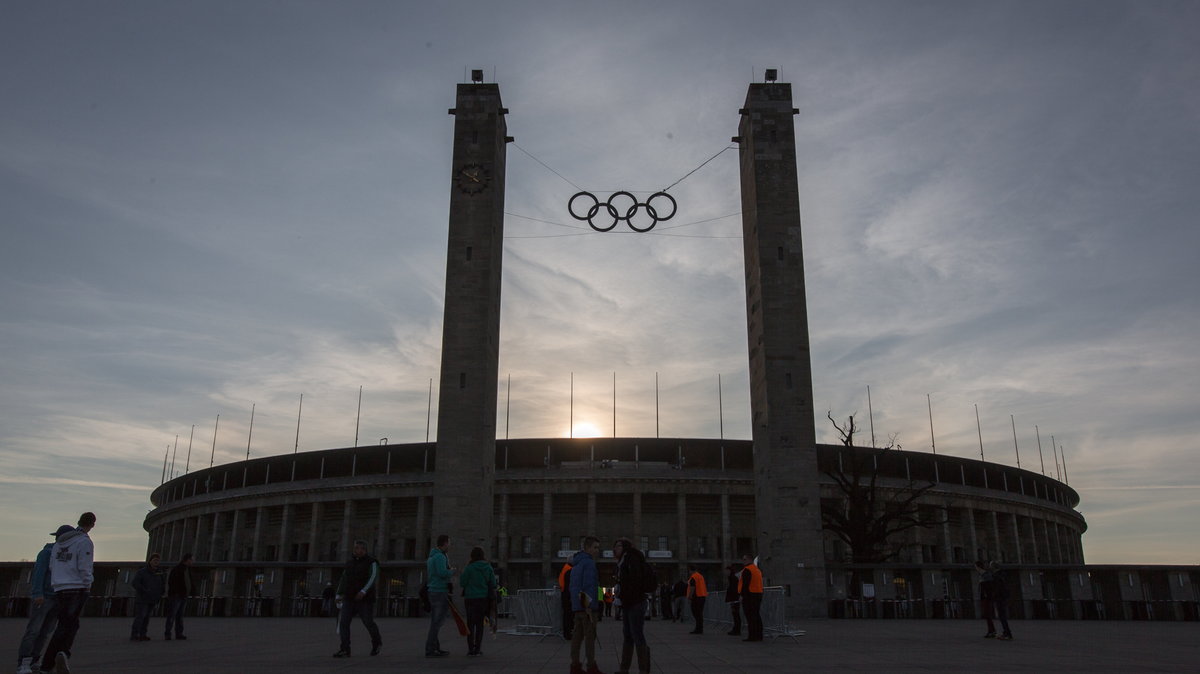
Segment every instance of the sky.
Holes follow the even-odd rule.
[[[612,435],[616,381],[616,435],[750,438],[738,157],[730,150],[748,85],[773,67],[793,91],[818,441],[837,441],[826,411],[915,451],[937,452],[987,460],[1054,474],[1058,446],[1089,527],[1082,540],[1088,563],[1200,563],[1200,348],[1200,124],[1200,5],[1193,2],[838,2],[239,2],[4,3],[0,20],[0,560],[32,559],[56,526],[95,510],[98,560],[141,559],[150,491],[171,474],[252,457],[355,445],[425,441],[440,355],[455,86],[475,67],[500,86],[509,124],[498,423],[500,437]],[[567,214],[566,203],[575,191],[659,190],[688,175],[673,189],[679,213],[650,233],[594,233]]]

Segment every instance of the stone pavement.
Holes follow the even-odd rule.
[[[646,623],[655,673],[729,672],[1024,672],[1200,672],[1200,623],[1056,621],[1012,621],[1016,641],[1006,642],[980,638],[985,630],[981,621],[943,620],[827,620],[802,622],[806,636],[747,644],[714,628],[701,635],[688,635],[691,625],[654,620]],[[188,618],[189,640],[164,642],[156,631],[163,626],[162,618],[151,619],[152,642],[128,642],[130,620],[117,618],[84,618],[75,649],[71,672],[81,674],[290,673],[446,672],[565,673],[569,668],[569,644],[559,637],[538,637],[501,634],[485,637],[483,657],[467,658],[465,644],[450,621],[442,630],[442,647],[452,652],[447,658],[429,659],[422,654],[428,620],[399,618],[378,620],[385,646],[380,657],[369,657],[369,639],[359,622],[353,626],[354,657],[346,661],[330,657],[337,648],[334,619],[292,618]],[[607,618],[599,627],[598,664],[606,674],[614,671],[621,641],[620,623]],[[9,666],[13,668],[24,619],[0,619],[0,637],[9,647]]]

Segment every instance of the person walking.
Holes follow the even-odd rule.
[[[332,615],[335,603],[336,591],[331,581],[327,581],[322,593],[321,616],[326,617]]]
[[[618,674],[629,674],[633,653],[637,653],[639,672],[647,674],[651,671],[650,652],[644,634],[647,593],[652,592],[656,583],[653,570],[646,561],[643,553],[634,547],[632,541],[626,538],[620,538],[613,545],[613,556],[617,563],[616,571],[617,597],[621,603],[623,644]]]
[[[691,611],[696,625],[690,634],[703,634],[704,618],[704,608],[708,594],[705,580],[696,564],[688,564],[690,574],[687,586],[687,594],[689,598]]]
[[[741,565],[737,563],[733,563],[725,568],[729,573],[727,577],[727,585],[725,593],[725,601],[728,605],[732,620],[732,629],[726,634],[735,636],[740,635],[741,631],[740,598],[739,589]]]
[[[363,540],[356,540],[353,545],[351,558],[347,563],[336,592],[336,596],[341,602],[339,622],[340,649],[332,655],[337,658],[351,657],[351,644],[350,629],[353,618],[357,615],[369,633],[372,645],[370,655],[375,656],[380,653],[382,642],[380,633],[374,619],[374,603],[379,572],[379,562],[367,554],[367,542]]]
[[[490,563],[486,561],[483,547],[474,547],[470,554],[470,562],[463,570],[460,576],[464,599],[468,632],[468,656],[481,656],[481,645],[484,629],[483,625],[485,616],[489,614],[492,603],[495,599],[496,583],[495,573]]]
[[[163,579],[159,571],[160,559],[159,553],[152,553],[146,565],[137,571],[131,583],[136,593],[135,600],[135,617],[132,625],[130,641],[149,641],[147,630],[150,618],[156,606],[161,602],[164,592],[164,584]]]
[[[174,628],[174,639],[179,640],[185,640],[183,616],[187,599],[192,593],[193,585],[190,572],[193,561],[193,553],[185,553],[169,573],[167,583],[167,595],[168,599],[167,612],[164,629],[164,640],[172,640],[172,628]]]
[[[688,585],[686,581],[681,578],[673,585],[670,593],[672,597],[673,609],[673,621],[682,622],[684,619],[684,609],[687,601]]]
[[[1009,593],[1004,572],[994,559],[988,566],[992,576],[992,600],[997,618],[1001,624],[1002,632],[998,639],[1006,641],[1013,639],[1008,620],[1008,607]]]
[[[572,603],[569,590],[570,578],[570,574],[572,570],[572,564],[567,562],[561,567],[557,582],[560,590],[560,598],[562,634],[564,639],[568,641],[572,639],[573,623]]]
[[[748,553],[743,555],[742,560],[743,566],[739,580],[739,592],[746,619],[748,636],[742,641],[755,642],[763,641],[763,627],[760,612],[763,596],[763,584],[761,571],[754,562],[753,556]]]
[[[603,599],[604,603],[604,614],[607,618],[612,616],[612,606],[614,598],[611,588],[606,588],[604,591],[604,595]]]
[[[570,650],[571,663],[570,674],[602,674],[598,667],[595,657],[596,625],[602,606],[598,598],[598,571],[594,560],[600,553],[601,541],[593,535],[584,538],[582,549],[572,557],[569,589],[573,621],[572,639]],[[586,671],[583,667],[580,657],[581,645],[585,651],[588,664]]]
[[[425,645],[425,657],[443,657],[450,654],[441,648],[438,633],[449,611],[449,584],[455,573],[455,568],[450,565],[447,557],[451,542],[448,534],[440,534],[437,538],[435,547],[431,549],[427,559],[427,589],[430,605],[430,626]]]
[[[70,674],[69,662],[72,647],[80,625],[79,619],[87,602],[94,577],[94,545],[88,534],[97,523],[96,516],[91,512],[85,512],[78,519],[78,528],[59,534],[51,551],[49,568],[52,586],[55,593],[57,624],[43,656],[41,669],[47,672],[53,670],[57,674]]]
[[[53,543],[47,543],[37,555],[31,579],[31,592],[32,608],[25,632],[19,646],[17,674],[32,674],[32,664],[39,660],[42,648],[57,624],[55,593],[51,584],[49,569],[50,559]],[[49,534],[54,537],[75,529],[69,525],[63,524],[56,532]]]

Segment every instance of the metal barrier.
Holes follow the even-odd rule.
[[[794,629],[789,626],[786,619],[784,587],[779,586],[764,587],[760,615],[763,625],[763,636],[772,638],[785,637],[794,638],[805,634],[804,630]],[[706,623],[714,623],[722,627],[732,626],[731,605],[723,600],[723,593],[719,594],[714,593],[709,595],[709,600],[705,602],[704,619]]]
[[[519,590],[515,597],[509,596],[510,603],[509,607],[514,615],[516,628],[508,633],[545,636],[561,635],[561,615],[562,607],[560,590],[555,589]]]

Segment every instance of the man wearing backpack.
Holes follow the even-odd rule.
[[[614,542],[613,555],[617,563],[617,595],[622,604],[623,640],[621,659],[617,674],[629,674],[633,653],[637,653],[639,672],[647,674],[651,671],[650,652],[644,636],[645,605],[647,593],[653,592],[656,582],[653,570],[646,561],[643,553],[634,547],[630,539],[622,538]]]

